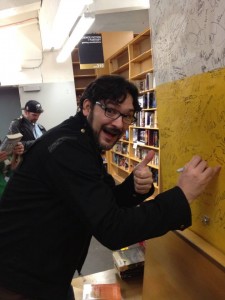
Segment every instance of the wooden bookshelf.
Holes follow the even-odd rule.
[[[128,48],[129,47],[125,46],[122,48],[110,57],[109,62],[109,71],[111,74],[115,74],[120,75],[126,78],[130,77],[129,76],[129,59]]]
[[[147,30],[137,36],[128,44],[129,56],[129,79],[132,80],[136,80],[143,79],[146,75],[147,73],[151,73],[153,72],[152,61],[151,38],[150,40],[150,29],[147,29]]]
[[[127,72],[127,78],[129,75],[129,68],[128,63],[129,61],[128,56],[128,52],[127,43],[133,39],[133,31],[127,31],[125,32],[102,32],[103,49],[105,61],[104,67],[93,69],[80,69],[79,52],[78,46],[74,49],[71,55],[73,68],[74,80],[77,101],[79,105],[79,99],[85,89],[89,83],[95,80],[99,76],[111,73],[123,75]],[[115,60],[112,60],[111,67],[108,63],[108,59],[112,54],[115,55]],[[118,55],[116,55],[114,54],[118,51]]]
[[[154,180],[154,184],[156,188],[156,194],[159,192],[160,164],[159,132],[157,118],[157,110],[156,99],[153,81],[152,50],[151,47],[151,33],[150,29],[146,29],[146,30],[133,38],[130,42],[115,53],[108,59],[109,71],[110,74],[116,74],[120,75],[136,84],[140,93],[139,98],[139,102],[142,107],[142,111],[137,116],[137,123],[129,127],[129,129],[125,136],[114,146],[112,150],[108,151],[107,157],[108,163],[108,170],[117,182],[122,182],[133,170],[136,165],[143,159],[147,152],[152,149],[156,152],[153,161],[148,164],[152,171]]]
[[[74,78],[75,88],[77,103],[79,106],[79,99],[86,87],[89,83],[96,79],[97,75],[96,70],[94,69],[80,69],[79,55],[78,48],[75,48],[72,53],[72,61]]]
[[[79,105],[79,99],[87,85],[101,75],[106,74],[116,74],[122,76],[136,84],[140,93],[139,101],[143,107],[142,112],[138,114],[138,123],[130,126],[126,136],[116,144],[114,148],[106,153],[106,158],[108,171],[112,174],[116,182],[120,183],[130,174],[135,166],[143,159],[148,150],[154,150],[156,154],[154,159],[149,165],[153,174],[155,186],[158,194],[160,184],[159,183],[160,162],[159,155],[159,142],[156,146],[151,142],[153,135],[157,133],[158,138],[159,132],[157,125],[157,112],[156,101],[153,105],[152,101],[155,100],[155,92],[153,86],[153,70],[152,63],[151,32],[149,28],[137,35],[126,44],[117,50],[106,60],[104,69],[80,69],[78,48],[75,48],[72,54],[73,69],[76,93],[77,101]],[[155,123],[150,125],[147,119],[151,116]],[[141,134],[145,136],[145,140],[141,142],[140,137]],[[137,139],[134,141],[134,134],[137,134]],[[145,119],[144,123],[139,123]],[[122,150],[116,148],[122,147]]]

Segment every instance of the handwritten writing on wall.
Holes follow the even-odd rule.
[[[156,84],[158,85],[162,83],[169,82],[216,69],[225,67],[225,1],[221,0],[169,0],[165,1],[159,0],[151,0],[151,20],[153,47],[154,65]]]
[[[184,165],[196,154],[201,155],[212,166],[221,165],[222,169],[219,176],[214,180],[199,199],[191,204],[193,219],[193,225],[190,229],[206,240],[211,244],[220,250],[225,254],[225,147],[225,69],[221,69],[203,74],[197,75],[170,83],[163,84],[156,89],[156,93],[158,104],[158,120],[160,131],[161,178],[162,190],[166,190],[176,185],[179,174],[175,171]],[[206,216],[210,220],[207,224],[203,221]]]

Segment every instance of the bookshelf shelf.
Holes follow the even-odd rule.
[[[111,74],[119,74],[123,71],[127,69],[129,69],[129,59],[128,48],[129,47],[125,46],[123,47],[109,58],[109,70]]]
[[[121,152],[115,151],[112,150],[112,153],[114,153],[124,157],[130,157],[128,155]]]
[[[136,36],[129,44],[129,50],[130,60],[132,60],[138,57],[146,52],[150,52],[148,51],[151,50],[151,44],[150,33],[150,29],[147,29],[142,33]]]
[[[158,109],[156,108],[143,108],[142,111],[156,111]]]
[[[75,84],[75,89],[77,101],[78,106],[79,104],[79,99],[88,84],[97,78],[97,73],[95,69],[80,69],[79,55],[78,48],[75,48],[72,53],[71,55],[73,67],[73,71]]]
[[[132,126],[132,128],[141,129],[155,130],[159,130],[159,128],[152,126],[151,127],[148,125],[144,126]],[[144,110],[144,109],[141,111],[147,111],[149,110]]]
[[[129,127],[129,131],[126,135],[126,139],[122,138],[114,147],[112,150],[108,151],[108,170],[117,182],[122,182],[140,161],[141,162],[149,150],[155,150],[155,155],[152,161],[148,164],[153,174],[154,185],[156,189],[155,195],[159,193],[160,187],[160,158],[159,135],[159,131],[157,119],[157,109],[154,85],[154,73],[152,61],[151,34],[150,28],[138,35],[125,46],[111,56],[108,60],[110,74],[116,74],[120,75],[136,84],[139,90],[139,102],[142,108],[141,112],[137,114],[137,123]],[[126,164],[126,168],[119,166],[124,163]]]
[[[143,94],[144,94],[148,92],[151,93],[149,92],[154,92],[154,90],[152,87],[151,89],[143,90],[142,90],[138,93]],[[152,107],[152,109],[153,109],[153,108]]]
[[[115,70],[112,71],[111,74],[120,74],[129,69],[129,63],[125,63],[127,64],[122,65]]]
[[[150,167],[155,169],[158,170],[159,170],[159,166],[158,165],[150,164],[149,165]]]
[[[152,73],[153,71],[152,67],[151,69],[147,69],[143,70],[143,65],[139,65],[138,67],[138,71],[136,67],[135,72],[133,70],[133,73],[130,73],[130,80],[136,80],[143,79],[146,75],[148,73]],[[147,66],[148,68],[148,65]],[[133,68],[134,70],[134,67]]]
[[[128,173],[129,171],[129,170],[116,164],[117,163],[112,163],[112,164],[121,170]]]
[[[152,50],[150,49],[148,50],[136,57],[129,62],[134,63],[141,62],[143,61],[150,58],[151,56],[151,54]]]
[[[155,150],[159,150],[159,148],[154,146],[144,144],[140,143],[141,144],[137,143],[138,146],[150,149]],[[130,143],[132,144],[130,145],[134,145],[135,143],[131,141]]]
[[[122,183],[124,181],[124,177],[123,176],[119,176],[119,175],[115,173],[113,174],[114,180],[118,183]]]
[[[123,143],[129,143],[129,141],[127,140],[121,139],[119,140]]]

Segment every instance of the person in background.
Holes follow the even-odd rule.
[[[191,225],[191,214],[190,203],[202,193],[208,184],[220,172],[220,166],[210,167],[206,161],[197,155],[193,156],[179,176],[175,187],[158,195],[151,201],[143,201],[154,193],[153,177],[148,164],[154,157],[154,151],[150,151],[144,159],[122,183],[117,186],[104,167],[100,151],[111,149],[135,120],[135,113],[141,110],[138,101],[138,90],[134,84],[117,75],[103,75],[88,85],[80,100],[80,110],[77,114],[45,133],[24,155],[22,163],[8,183],[0,204],[0,299],[9,300],[12,295],[21,300],[50,300],[64,300],[69,299],[68,293],[74,273],[80,271],[88,251],[90,241],[92,236],[109,249],[116,250],[144,240],[163,235],[172,230],[183,230]]]
[[[24,108],[21,109],[24,110],[24,114],[18,118],[12,121],[9,127],[9,134],[12,134],[20,132],[23,136],[21,140],[26,150],[31,146],[38,137],[42,136],[42,134],[46,132],[46,130],[41,124],[37,123],[41,113],[43,113],[43,110],[41,104],[37,101],[33,100],[29,100],[26,104]]]
[[[7,181],[12,172],[16,169],[19,164],[21,160],[21,155],[22,155],[24,151],[24,147],[22,143],[20,142],[14,147],[12,155],[10,155],[5,151],[0,151],[0,200],[4,190],[7,183]]]

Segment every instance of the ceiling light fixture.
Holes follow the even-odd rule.
[[[91,26],[95,20],[95,17],[93,16],[87,16],[87,17],[83,14],[79,20],[77,24],[72,32],[70,36],[65,43],[63,47],[59,53],[56,59],[57,62],[60,63],[64,62],[70,55],[73,50],[78,43]]]
[[[53,23],[51,35],[51,48],[56,49],[54,50],[60,49],[67,38],[73,26],[82,13],[86,6],[92,4],[94,0],[85,0],[81,1],[73,0],[61,0],[59,4],[57,12]]]

